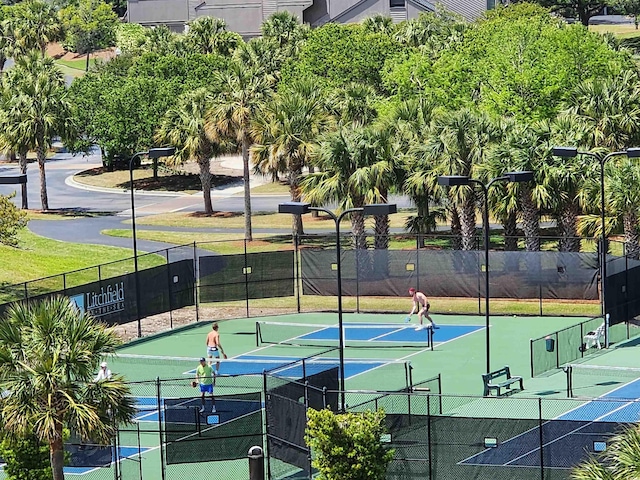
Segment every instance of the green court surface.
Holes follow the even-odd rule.
[[[453,416],[508,418],[538,418],[540,406],[538,398],[552,398],[558,401],[545,402],[543,415],[547,418],[555,418],[581,404],[578,399],[566,399],[566,376],[561,370],[536,378],[530,376],[530,340],[581,322],[585,318],[565,317],[491,316],[490,321],[490,358],[492,371],[508,365],[513,375],[523,376],[525,390],[500,400],[481,398],[483,391],[482,375],[486,369],[486,333],[485,316],[433,315],[440,329],[434,331],[434,349],[420,342],[427,331],[414,331],[415,321],[407,327],[402,314],[343,314],[344,326],[352,326],[358,335],[366,333],[357,326],[370,325],[372,329],[383,328],[402,329],[405,336],[398,344],[417,342],[410,346],[378,345],[375,334],[370,348],[345,347],[345,373],[347,390],[397,391],[406,385],[406,365],[410,362],[411,379],[416,383],[440,374],[442,379],[442,413]],[[324,352],[332,345],[338,347],[336,340],[321,341],[315,346],[256,344],[256,322],[274,322],[291,324],[278,327],[271,338],[287,340],[301,336],[303,331],[317,332],[317,325],[338,325],[337,313],[307,313],[221,321],[219,330],[222,345],[229,358],[229,362],[222,361],[216,385],[216,395],[262,390],[262,372],[286,362]],[[194,325],[135,341],[120,348],[117,355],[107,359],[112,372],[124,375],[132,383],[132,393],[142,401],[155,399],[158,394],[155,378],[161,378],[161,397],[187,398],[199,396],[199,391],[189,385],[199,358],[206,355],[205,340],[213,321],[203,321]],[[160,458],[157,413],[139,419],[141,445],[148,447],[140,462],[135,458],[123,461],[124,479],[138,477],[141,468],[145,479],[160,478]],[[246,460],[167,465],[167,478],[186,479],[214,478],[243,479],[249,474]],[[634,339],[610,349],[592,352],[582,361],[603,365],[640,366]],[[77,476],[89,480],[113,477],[113,468],[99,468]],[[127,432],[120,444],[137,444],[137,433]],[[580,394],[599,396],[607,387],[580,390]],[[322,357],[322,361],[337,362],[338,354],[335,350]],[[253,371],[255,375],[236,376],[232,367]]]

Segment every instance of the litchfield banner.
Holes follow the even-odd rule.
[[[91,291],[69,296],[70,300],[74,303],[80,311],[89,313],[95,317],[98,318],[111,314],[116,314],[125,310],[126,306],[125,299],[125,280],[114,283],[100,286],[98,291]]]

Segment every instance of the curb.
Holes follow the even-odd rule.
[[[120,189],[105,187],[100,187],[83,184],[78,182],[73,179],[73,177],[84,170],[80,170],[65,178],[65,184],[72,187],[83,190],[100,192],[104,193],[125,194],[130,195],[131,191],[130,189]],[[180,192],[169,192],[163,191],[151,192],[143,190],[134,190],[135,195],[161,196],[172,197],[180,197],[189,196],[192,194],[187,194]]]

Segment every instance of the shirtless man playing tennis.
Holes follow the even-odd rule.
[[[439,328],[435,323],[428,313],[430,305],[426,296],[424,293],[418,291],[414,288],[409,288],[409,294],[412,298],[413,302],[413,306],[410,312],[407,317],[407,322],[411,320],[411,316],[417,311],[420,321],[420,325],[414,330],[418,331],[424,328],[423,323],[423,317],[426,317],[431,324],[426,327],[431,327],[435,329]]]
[[[219,375],[220,361],[219,363],[220,353],[222,353],[224,359],[227,359],[227,355],[225,354],[222,346],[220,342],[220,336],[218,330],[218,324],[214,322],[212,326],[212,330],[207,336],[206,341],[208,361],[208,365],[212,365],[214,356],[217,359],[215,371],[215,375]]]

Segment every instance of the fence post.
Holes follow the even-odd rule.
[[[172,279],[169,258],[169,249],[166,249],[165,252],[166,263],[167,275],[167,280],[168,284],[167,286],[169,306],[170,322],[170,329],[173,329],[173,324],[172,309],[173,311],[172,302]]]
[[[194,240],[193,245],[193,250],[194,272],[194,301],[196,309],[196,322],[199,322],[199,297],[198,293],[199,285],[199,267],[196,243]]]
[[[297,313],[301,313],[301,300],[300,291],[302,286],[302,282],[300,278],[300,267],[299,262],[300,262],[299,239],[299,235],[295,234],[293,237],[294,243],[294,264],[295,268],[294,272],[294,276],[297,306]]]
[[[427,453],[429,467],[428,476],[429,480],[433,480],[432,456],[432,444],[431,425],[430,402],[431,395],[427,393],[427,437],[428,455]]]
[[[160,413],[162,410],[161,383],[159,377],[156,377],[156,398],[158,410],[158,427],[160,446],[159,450],[161,467],[161,479],[166,480],[165,462],[163,444],[163,439],[162,416]]]
[[[541,480],[544,480],[544,438],[543,434],[542,405],[542,398],[538,398],[539,414],[539,426],[540,458],[540,468]]]
[[[244,271],[245,287],[246,309],[246,317],[249,318],[249,301],[248,280],[248,276],[247,253],[247,240],[245,239],[243,240],[244,250]]]

